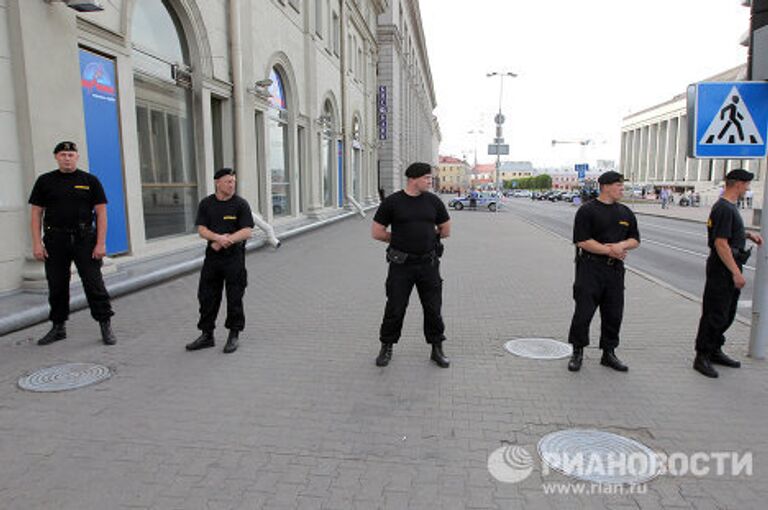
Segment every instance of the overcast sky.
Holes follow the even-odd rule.
[[[584,158],[593,163],[595,159],[615,159],[618,164],[621,118],[632,112],[648,108],[685,91],[687,85],[746,62],[747,50],[738,43],[749,26],[749,10],[736,0],[531,0],[419,0],[438,106],[436,110],[442,133],[441,154],[474,157],[474,137],[466,131],[484,130],[477,140],[478,162],[492,162],[496,158],[485,154],[494,134],[493,118],[499,107],[499,78],[487,78],[485,73],[497,70],[519,73],[519,78],[504,78],[503,110],[507,119],[503,135],[511,150],[510,160],[530,160],[539,166],[572,164],[583,157],[578,145],[551,145],[552,139],[569,140],[590,139],[607,142],[587,149]]]

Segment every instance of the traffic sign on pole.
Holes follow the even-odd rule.
[[[689,95],[688,108],[694,110],[688,112],[688,118],[692,120],[689,141],[689,156],[696,158],[712,158],[745,159],[762,158],[766,156],[768,147],[768,82],[702,82],[689,87]]]

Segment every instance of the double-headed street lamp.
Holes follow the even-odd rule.
[[[502,125],[505,119],[502,113],[503,89],[503,83],[504,77],[508,76],[514,78],[519,75],[511,72],[489,72],[486,77],[491,77],[500,76],[500,82],[499,111],[495,118],[496,126],[496,136],[493,144],[489,145],[489,155],[497,155],[496,166],[496,181],[497,199],[500,199],[501,188],[500,165],[500,157],[502,154],[509,155],[509,145],[504,144]]]

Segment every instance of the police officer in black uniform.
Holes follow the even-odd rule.
[[[694,369],[707,377],[716,378],[720,374],[713,368],[712,363],[734,368],[740,367],[740,362],[731,358],[723,352],[722,348],[725,342],[724,334],[734,320],[741,288],[746,284],[742,271],[752,250],[745,250],[747,238],[759,245],[764,241],[760,235],[746,232],[741,215],[736,205],[750,187],[753,174],[743,169],[734,169],[725,176],[726,186],[722,196],[712,207],[707,224],[710,253],[706,263],[706,279],[701,316],[695,345],[696,355],[693,365]]]
[[[108,293],[103,282],[101,271],[102,259],[106,256],[107,201],[103,188],[97,177],[77,168],[79,156],[75,142],[64,141],[57,144],[53,152],[59,168],[39,176],[34,185],[29,200],[31,207],[31,230],[34,258],[45,262],[45,271],[49,289],[50,319],[53,324],[49,332],[38,341],[38,345],[46,345],[67,337],[65,323],[69,315],[69,291],[72,261],[76,265],[90,309],[92,317],[100,323],[103,344],[114,345],[116,340],[111,328],[110,318],[113,314]]]
[[[450,236],[450,218],[444,203],[434,194],[428,191],[432,184],[431,166],[426,163],[413,163],[406,169],[407,184],[405,189],[389,195],[380,205],[373,220],[371,237],[388,244],[387,255],[389,269],[386,285],[387,302],[380,331],[381,348],[375,364],[381,367],[388,365],[391,358],[393,345],[398,342],[412,289],[416,286],[422,305],[424,317],[424,332],[427,343],[431,344],[431,360],[443,368],[450,367],[450,362],[443,352],[442,346],[445,328],[441,314],[442,298],[442,281],[439,269],[442,246],[440,239]],[[386,230],[391,225],[391,232]]]
[[[242,300],[247,284],[247,274],[245,264],[245,243],[251,237],[254,222],[250,206],[245,199],[235,194],[236,186],[235,172],[229,168],[222,168],[215,173],[215,193],[203,199],[199,204],[196,221],[199,235],[208,241],[200,277],[198,292],[200,315],[198,326],[202,333],[197,339],[186,346],[187,350],[192,351],[215,346],[215,341],[213,333],[222,298],[222,291],[226,285],[227,313],[225,325],[229,333],[223,352],[232,353],[237,349],[240,331],[244,330],[245,320]]]
[[[619,333],[623,314],[624,298],[624,261],[628,251],[637,248],[641,241],[635,216],[629,208],[618,202],[623,194],[623,175],[613,171],[607,171],[598,178],[600,193],[598,197],[581,206],[575,215],[573,241],[577,249],[575,282],[573,288],[575,307],[569,334],[569,341],[573,346],[573,353],[568,365],[570,371],[580,371],[583,358],[583,348],[589,344],[589,328],[596,309],[600,307],[601,321],[600,347],[603,351],[600,364],[625,373],[628,369],[616,356],[614,351],[619,343]]]

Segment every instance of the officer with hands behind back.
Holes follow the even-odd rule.
[[[428,191],[432,185],[431,165],[425,163],[413,163],[406,170],[407,183],[405,189],[389,195],[379,206],[372,223],[372,238],[388,244],[387,257],[389,268],[386,284],[387,301],[380,331],[381,350],[376,360],[376,366],[387,366],[391,359],[393,346],[399,340],[410,295],[415,284],[421,301],[424,317],[424,333],[426,340],[432,347],[431,360],[443,369],[449,367],[450,361],[444,354],[442,348],[445,326],[441,315],[442,297],[442,280],[439,269],[442,246],[440,239],[450,236],[450,219],[444,203],[434,194]],[[391,232],[386,230],[391,225]]]
[[[110,318],[113,314],[109,296],[104,284],[101,272],[102,259],[106,256],[107,212],[106,207],[107,199],[98,177],[77,168],[79,155],[76,143],[64,140],[56,145],[53,152],[59,169],[38,176],[29,199],[31,207],[31,232],[34,258],[45,262],[45,270],[49,291],[50,319],[53,324],[49,332],[38,341],[38,345],[46,345],[66,338],[65,323],[69,315],[71,264],[74,262],[82,282],[92,316],[100,325],[103,344],[115,345],[116,339],[112,331]]]

